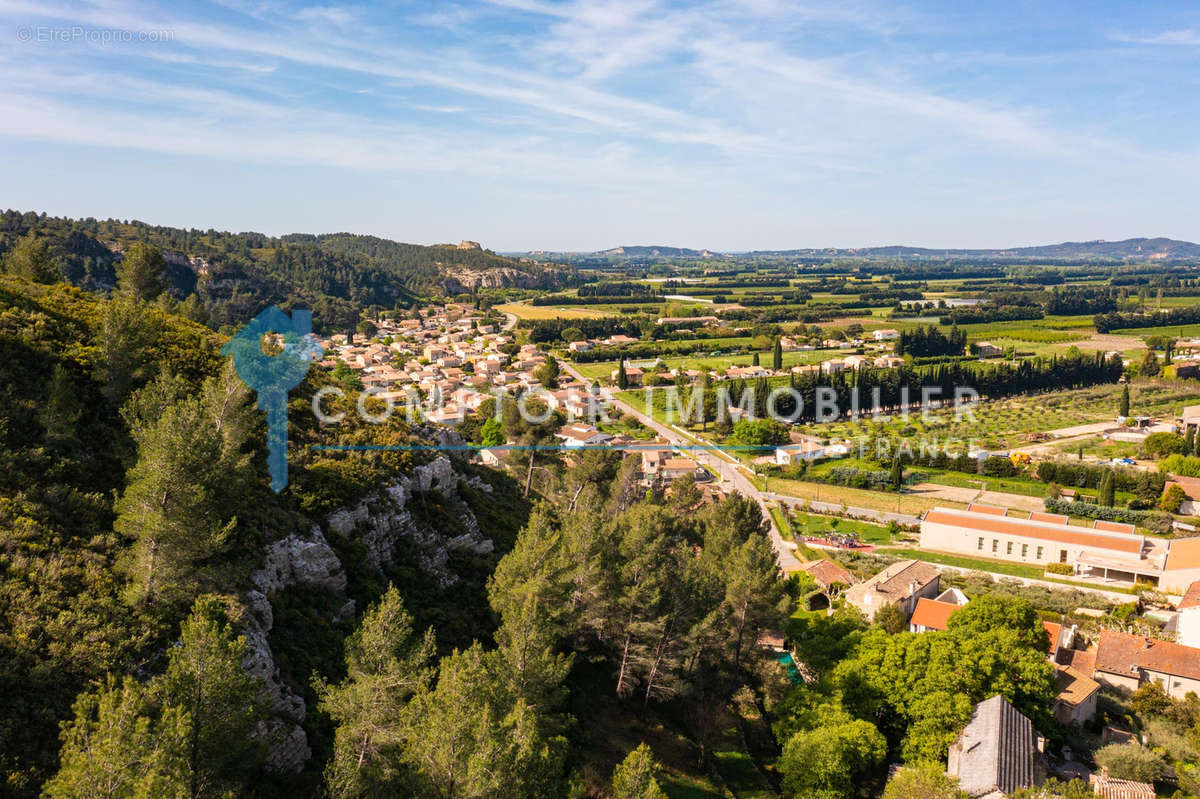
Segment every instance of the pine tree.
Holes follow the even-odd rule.
[[[657,781],[660,769],[650,749],[644,742],[627,754],[623,761],[615,767],[612,778],[613,799],[665,799],[666,795],[662,790]]]
[[[160,251],[152,245],[138,242],[128,248],[117,268],[118,289],[125,295],[140,301],[151,301],[164,291],[162,276],[166,268],[166,262]]]
[[[776,338],[774,343],[773,352],[773,368],[776,372],[782,370],[783,366],[783,352],[780,338]]]
[[[123,565],[132,582],[130,598],[144,603],[188,601],[203,589],[227,587],[230,567],[215,556],[233,553],[239,501],[249,482],[249,458],[244,450],[253,422],[248,391],[228,365],[221,376],[208,380],[201,395],[185,397],[168,404],[144,403],[149,408],[161,408],[159,415],[130,422],[138,444],[138,460],[128,473],[126,489],[115,505],[114,529],[134,542],[129,557]],[[142,390],[150,394],[161,391],[161,380]],[[131,405],[141,407],[146,396],[139,391]]]
[[[59,261],[52,253],[46,240],[39,237],[31,230],[6,255],[4,261],[5,271],[41,283],[54,283],[63,279]]]
[[[124,297],[114,297],[102,305],[96,342],[99,350],[98,377],[102,382],[104,394],[116,404],[122,403],[132,388],[140,381],[145,379],[150,365],[147,351],[157,332],[157,321],[143,306]]]
[[[557,796],[563,793],[562,779],[566,742],[563,737],[544,734],[540,717],[521,698],[512,704],[494,695],[494,682],[485,653],[477,643],[465,651],[452,653],[440,661],[436,686],[419,691],[407,707],[402,757],[413,773],[419,788],[412,795],[451,797],[458,799],[517,799],[530,796]]]
[[[1123,386],[1123,388],[1120,402],[1119,415],[1124,418],[1128,418],[1130,411],[1130,391],[1129,386],[1126,382]]]
[[[73,707],[73,719],[63,724],[59,772],[43,786],[43,796],[50,799],[184,799],[190,795],[185,752],[190,731],[186,714],[168,707],[157,721],[149,715],[149,702],[143,687],[129,677],[120,682],[110,676],[101,688],[78,695]]]
[[[220,601],[210,596],[196,601],[189,616],[182,624],[179,641],[169,652],[167,670],[152,688],[166,707],[179,709],[190,720],[184,755],[188,780],[188,795],[193,799],[245,794],[246,783],[260,759],[252,734],[260,715],[257,700],[259,686],[242,667],[248,649],[245,639],[234,630]]]
[[[332,799],[399,794],[404,775],[401,768],[400,749],[407,731],[404,710],[407,702],[417,691],[427,687],[432,674],[429,664],[434,655],[434,641],[432,629],[419,636],[415,633],[412,621],[395,586],[390,586],[382,598],[364,616],[359,627],[345,642],[346,678],[336,686],[319,680],[315,684],[321,709],[335,724],[333,753],[325,769],[326,787]]]

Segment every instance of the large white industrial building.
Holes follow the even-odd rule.
[[[928,511],[921,522],[921,546],[925,549],[1042,566],[1053,563],[1070,564],[1078,575],[1120,583],[1148,582],[1168,591],[1181,593],[1200,577],[1200,538],[1168,539],[1137,534],[1133,526],[1098,520],[1090,527],[1072,525],[1066,516],[1008,510],[998,507],[975,504],[964,510],[937,508]]]

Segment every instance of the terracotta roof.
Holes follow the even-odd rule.
[[[1101,519],[1096,519],[1093,525],[1094,529],[1099,530],[1131,534],[1135,533],[1135,526],[1131,524],[1114,522]]]
[[[1169,552],[1165,569],[1169,571],[1181,569],[1189,569],[1200,568],[1200,537],[1183,539],[1176,539],[1169,542]]]
[[[1056,666],[1056,674],[1058,682],[1058,690],[1057,699],[1070,705],[1077,706],[1094,694],[1100,687],[1099,683],[1070,666]]]
[[[1061,641],[1062,625],[1053,622],[1043,621],[1042,624],[1048,636],[1050,645],[1050,649],[1049,653],[1052,659],[1056,655]]]
[[[1200,680],[1200,649],[1185,646],[1176,643],[1106,630],[1101,633],[1097,646],[1095,662],[1095,670],[1128,677],[1138,676],[1138,669],[1142,669]]]
[[[1166,483],[1164,487],[1164,491],[1168,489],[1173,485],[1177,485],[1182,489],[1189,500],[1200,500],[1200,478],[1189,477],[1174,475]]]
[[[982,513],[999,516],[1005,516],[1008,510],[1002,507],[973,503],[968,505],[967,510],[971,512]]]
[[[848,586],[856,584],[860,581],[851,573],[839,564],[827,559],[820,559],[801,564],[800,569],[810,574],[822,588],[826,588],[835,583],[841,583]]]
[[[1065,655],[1067,662],[1063,664],[1072,668],[1084,675],[1090,677],[1094,674],[1096,649],[1093,647],[1087,650],[1081,650],[1075,649],[1069,650],[1065,650]]]
[[[988,532],[1025,537],[1095,548],[1140,554],[1143,546],[1142,536],[1120,536],[1113,533],[1101,533],[1067,525],[1052,524],[1043,522],[1005,518],[978,513],[938,508],[927,512],[923,521],[961,527],[982,532]],[[1200,560],[1200,548],[1197,548],[1197,559]]]
[[[1188,608],[1200,606],[1200,579],[1191,585],[1178,605],[1176,610],[1183,610]]]
[[[1045,522],[1059,524],[1069,524],[1069,516],[1035,511],[1031,513],[1029,518],[1034,521]]]
[[[698,468],[696,461],[688,458],[668,458],[663,461],[662,466],[665,470],[694,470]]]
[[[960,608],[958,604],[922,598],[917,603],[910,621],[912,625],[935,630],[947,630],[949,617]]]

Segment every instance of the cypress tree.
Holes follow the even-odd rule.
[[[1120,404],[1120,411],[1119,415],[1122,417],[1128,417],[1130,412],[1130,393],[1128,384],[1124,384]]]
[[[1101,505],[1110,507],[1115,505],[1115,487],[1113,474],[1111,470],[1106,470],[1105,474],[1100,485],[1098,503]]]
[[[781,340],[777,337],[774,342],[773,353],[773,369],[777,371],[781,370],[783,364]]]

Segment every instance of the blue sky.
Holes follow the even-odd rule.
[[[163,224],[279,233],[347,230],[421,243],[475,239],[496,250],[587,249],[654,243],[728,250],[897,244],[992,247],[1143,235],[1200,240],[1200,3],[807,3],[755,0],[680,3],[651,0],[509,0],[331,5],[263,0],[173,3],[0,0],[0,145],[5,153],[0,205],[61,215],[132,218]],[[127,41],[94,41],[109,29],[132,32]]]

